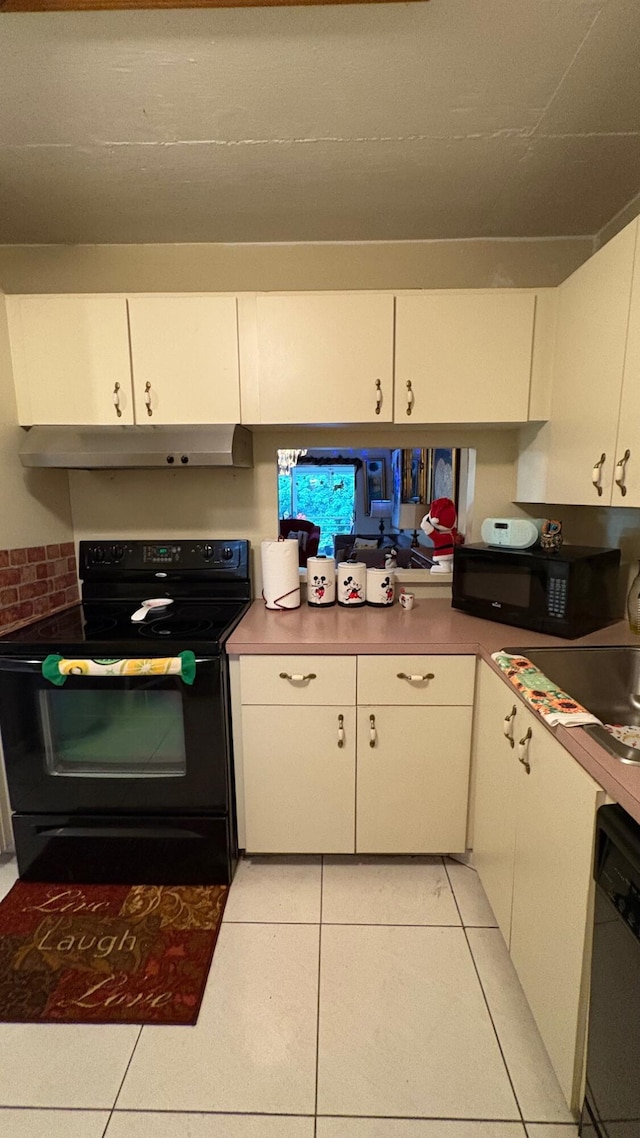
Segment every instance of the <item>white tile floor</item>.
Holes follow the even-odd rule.
[[[0,1138],[572,1138],[577,1134],[474,870],[450,860],[363,858],[248,859],[240,865],[228,904],[197,1026],[193,1027],[64,1026],[0,1024]],[[16,875],[12,862],[0,863],[0,896],[9,889]]]

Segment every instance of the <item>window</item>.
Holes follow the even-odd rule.
[[[354,531],[356,511],[356,473],[354,465],[347,465],[306,462],[292,468],[289,474],[279,474],[279,519],[301,518],[312,522],[322,530],[318,553],[332,558],[334,551],[334,534],[339,533],[350,533]]]

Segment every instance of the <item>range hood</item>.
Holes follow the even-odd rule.
[[[175,468],[191,466],[220,466],[249,467],[253,466],[252,435],[244,426],[230,425],[130,427],[36,426],[28,430],[20,448],[20,460],[25,467],[36,467],[78,469]]]

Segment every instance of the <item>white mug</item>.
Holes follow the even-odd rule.
[[[408,611],[412,609],[414,604],[414,594],[410,592],[401,592],[399,595],[399,603],[404,609]]]

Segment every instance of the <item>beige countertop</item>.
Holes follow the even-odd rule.
[[[491,654],[505,647],[514,647],[524,652],[527,647],[640,645],[640,637],[634,635],[623,621],[579,639],[570,641],[472,617],[452,609],[449,599],[416,599],[413,610],[406,611],[396,604],[387,609],[334,607],[317,609],[304,605],[297,609],[278,612],[267,610],[261,600],[256,601],[228,639],[226,647],[230,655],[259,654],[473,654],[485,659],[502,677],[516,698],[522,698],[491,660]],[[640,768],[621,763],[602,748],[580,728],[547,728],[593,778],[640,823]]]

